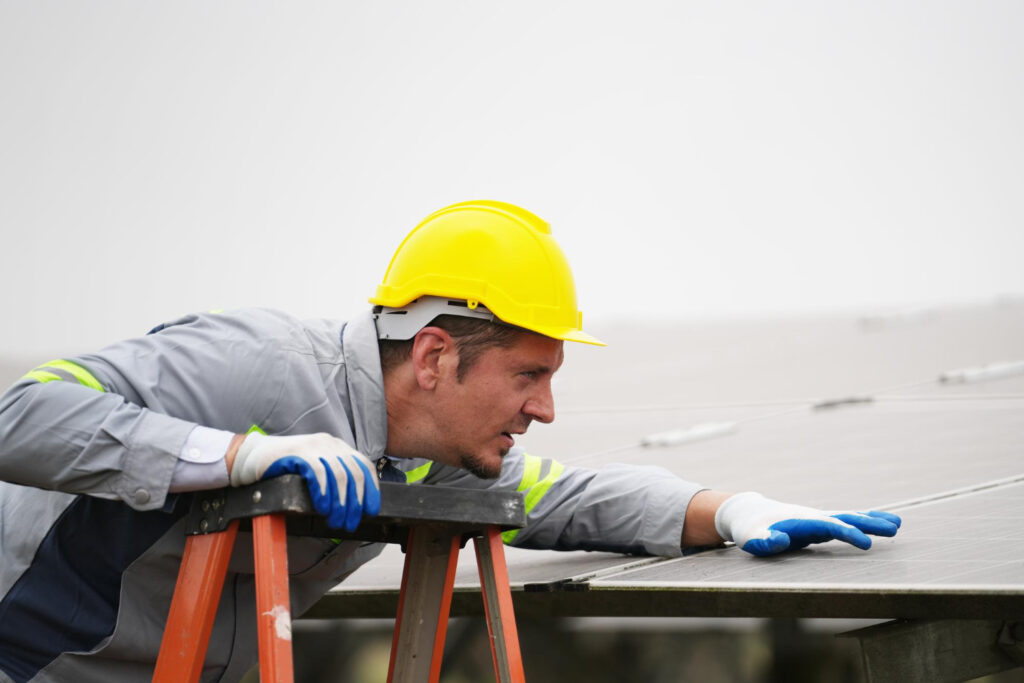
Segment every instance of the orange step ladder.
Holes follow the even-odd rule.
[[[154,683],[193,683],[199,679],[240,520],[251,519],[254,548],[260,677],[261,683],[293,683],[292,645],[287,559],[288,534],[402,543],[406,554],[388,674],[388,682],[438,681],[459,551],[466,539],[473,537],[497,682],[525,681],[500,531],[525,526],[523,499],[519,493],[482,491],[381,482],[381,514],[367,519],[351,534],[330,530],[314,512],[301,476],[287,475],[246,487],[196,493],[188,521],[188,536],[153,678]]]

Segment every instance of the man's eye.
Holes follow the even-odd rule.
[[[538,375],[539,374],[535,371],[525,371],[519,374],[529,379],[535,379]]]

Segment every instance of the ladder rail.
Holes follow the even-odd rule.
[[[500,530],[493,526],[487,528],[482,536],[474,538],[474,543],[489,636],[496,679],[500,683],[524,683],[525,677],[522,661],[502,540]]]
[[[417,526],[410,529],[389,664],[388,683],[410,683],[424,681],[436,683],[439,679],[461,539],[459,535],[427,526]]]
[[[294,679],[290,596],[288,580],[287,539],[284,514],[278,513],[253,517],[253,535],[256,588],[256,604],[258,619],[258,642],[261,683],[293,683]]]
[[[195,683],[199,680],[229,563],[238,530],[237,519],[225,531],[215,534],[188,537],[171,604],[153,677],[153,683]]]

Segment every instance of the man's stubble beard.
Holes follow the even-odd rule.
[[[463,456],[460,461],[460,466],[481,479],[495,479],[501,474],[501,463],[498,464],[496,468],[485,463],[475,454]],[[502,460],[510,450],[506,448],[502,448],[499,453]]]

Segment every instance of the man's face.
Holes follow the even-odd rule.
[[[453,371],[446,373],[438,388],[435,416],[440,423],[443,442],[438,449],[439,461],[466,469],[483,478],[494,478],[499,475],[503,458],[514,444],[514,437],[525,432],[533,419],[546,424],[555,419],[551,385],[552,377],[563,362],[563,341],[524,332],[511,348],[492,347],[482,353],[460,382]]]

